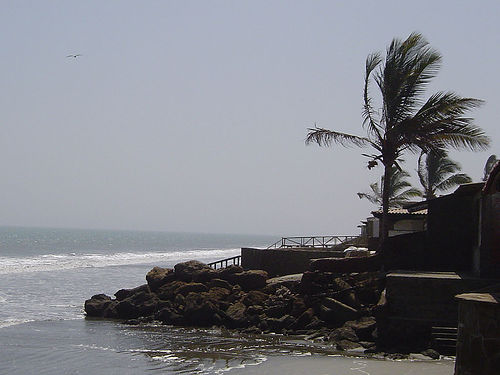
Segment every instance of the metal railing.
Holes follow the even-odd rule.
[[[309,247],[314,248],[332,248],[358,238],[358,236],[336,235],[331,235],[327,236],[305,236],[283,237],[278,241],[267,248],[267,249],[290,248],[305,248]]]
[[[240,265],[241,263],[241,255],[240,255],[224,259],[209,263],[207,265],[214,269],[226,268],[227,267],[231,265]]]

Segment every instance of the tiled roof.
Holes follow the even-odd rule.
[[[415,216],[427,215],[427,209],[424,209],[416,211],[411,211],[411,213],[408,209],[402,208],[390,208],[388,213],[391,215],[417,215]],[[382,215],[383,212],[382,209],[378,209],[380,210],[372,211],[372,214],[376,215],[377,214]]]

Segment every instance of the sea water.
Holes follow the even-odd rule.
[[[241,246],[264,247],[276,241],[276,237],[264,236],[182,233],[22,228],[0,228],[0,374],[104,374],[169,374],[274,373],[291,358],[324,356],[330,353],[320,347],[297,340],[290,340],[278,335],[247,336],[220,329],[192,329],[158,325],[129,326],[116,321],[85,318],[83,303],[94,294],[103,293],[112,295],[121,288],[132,288],[145,283],[145,275],[154,266],[171,267],[177,263],[192,259],[208,262],[239,255]],[[354,365],[355,359],[335,356],[331,358],[332,374],[375,374],[377,364],[368,361],[361,367]],[[442,362],[436,373],[425,370],[427,374],[452,374],[452,365]],[[416,374],[408,367],[401,374]],[[269,360],[279,361],[268,370]]]

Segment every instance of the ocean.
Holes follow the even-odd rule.
[[[221,329],[193,329],[157,325],[129,326],[117,321],[85,318],[83,303],[94,294],[103,293],[110,295],[123,288],[132,288],[145,283],[145,275],[154,266],[171,267],[180,262],[193,259],[209,262],[238,255],[242,246],[265,247],[279,239],[271,236],[124,231],[0,227],[0,374],[38,375],[79,374],[119,375],[134,374],[258,374],[299,373],[300,365],[309,364],[308,374],[335,374],[339,375],[362,374],[395,374],[402,375],[419,374],[452,375],[453,361],[391,363],[364,358],[342,357],[320,345],[275,335],[248,336]]]

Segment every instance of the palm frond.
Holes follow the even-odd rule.
[[[463,184],[472,182],[472,180],[468,175],[461,173],[450,176],[447,179],[436,185],[435,190],[438,191],[445,191],[452,188],[460,185]]]
[[[363,112],[363,125],[368,127],[368,131],[375,136],[380,140],[382,137],[380,131],[380,126],[377,120],[374,118],[375,112],[372,105],[372,99],[369,94],[369,89],[370,77],[373,71],[382,61],[381,57],[379,53],[374,53],[369,55],[366,61],[364,90],[363,95],[364,99]]]
[[[334,143],[336,143],[346,147],[350,145],[354,145],[360,147],[370,144],[370,139],[340,132],[338,132],[322,128],[314,127],[316,128],[309,128],[307,136],[305,142],[307,145],[311,143],[316,143],[320,146],[330,146]]]

